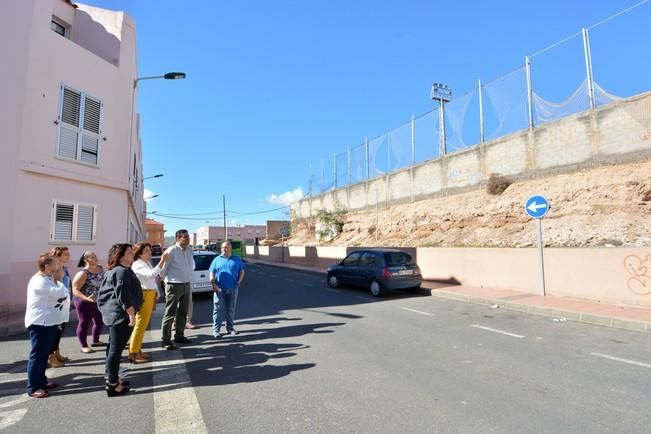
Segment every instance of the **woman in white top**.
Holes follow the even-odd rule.
[[[145,363],[149,361],[149,357],[142,352],[142,341],[150,320],[153,309],[159,296],[157,278],[160,274],[165,263],[169,256],[168,252],[163,254],[159,263],[153,268],[151,264],[152,252],[150,243],[138,243],[133,247],[134,251],[134,261],[131,266],[132,270],[138,278],[142,287],[143,299],[142,305],[136,315],[135,325],[130,340],[128,360],[133,363]]]
[[[27,289],[27,299],[25,317],[25,325],[28,331],[32,347],[29,357],[27,368],[27,392],[29,396],[36,398],[46,398],[49,394],[47,390],[56,388],[58,384],[48,382],[45,372],[49,354],[52,348],[58,327],[61,323],[67,322],[69,318],[70,299],[68,290],[62,281],[64,273],[58,258],[47,253],[41,255],[38,260],[39,271],[31,277]]]

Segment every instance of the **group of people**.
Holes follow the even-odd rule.
[[[173,351],[180,344],[192,343],[184,334],[192,301],[192,274],[195,268],[193,252],[189,245],[189,234],[187,230],[178,230],[176,234],[176,243],[164,251],[157,266],[153,266],[151,244],[142,242],[135,245],[121,243],[113,245],[109,252],[106,272],[99,264],[95,253],[88,251],[83,254],[78,265],[82,269],[72,279],[65,264],[70,260],[68,247],[56,247],[38,257],[38,272],[32,276],[28,284],[25,323],[32,346],[27,367],[27,394],[38,399],[49,396],[49,391],[59,386],[47,380],[46,367],[61,367],[71,359],[60,352],[59,343],[69,316],[71,301],[76,308],[78,319],[76,334],[83,353],[93,353],[97,347],[105,347],[105,389],[108,397],[129,393],[131,383],[118,375],[123,350],[128,341],[129,345],[128,359],[132,363],[148,363],[152,357],[142,351],[143,339],[159,296],[158,278],[165,282],[165,310],[161,326],[162,348]],[[238,292],[245,275],[243,260],[233,255],[231,243],[226,240],[221,246],[221,254],[214,259],[209,269],[213,295],[213,338],[221,338],[221,326],[225,320],[227,333],[235,335],[234,320]],[[108,328],[108,342],[104,344],[100,339],[103,326]],[[88,346],[87,337],[92,324],[92,343]]]

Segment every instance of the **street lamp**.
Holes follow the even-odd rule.
[[[171,72],[161,75],[140,77],[135,79],[133,87],[136,88],[138,81],[144,80],[157,79],[175,80],[182,79],[186,79],[186,74],[182,72]]]
[[[149,196],[146,197],[143,197],[143,200],[148,201],[154,198],[159,197],[159,195],[157,194]]]
[[[142,181],[149,179],[155,178],[159,178],[164,176],[164,174],[158,174],[156,175],[142,178]]]
[[[135,170],[132,172],[131,160],[133,152],[133,121],[135,109],[135,95],[138,81],[142,80],[159,79],[174,80],[186,78],[186,74],[182,72],[169,72],[160,76],[154,76],[138,77],[133,80],[133,85],[131,90],[132,94],[130,112],[129,143],[129,164],[127,168],[128,179],[130,186],[134,181],[132,178],[132,174]],[[135,191],[138,186],[138,181],[134,180],[136,184],[133,189],[134,192],[131,198],[135,213],[137,207],[135,204]],[[135,169],[136,156],[134,156],[133,164]],[[127,239],[129,239],[129,229],[127,226]]]
[[[440,156],[445,155],[446,151],[445,121],[444,112],[444,103],[450,102],[452,97],[452,89],[448,85],[440,83],[433,83],[431,90],[431,99],[439,101],[440,107],[439,115],[440,121],[440,145],[439,154]]]

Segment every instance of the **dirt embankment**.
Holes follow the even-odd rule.
[[[380,246],[502,247],[526,247],[535,245],[535,222],[525,214],[523,204],[532,194],[543,194],[550,202],[550,210],[542,222],[545,246],[560,247],[616,246],[651,246],[651,161],[630,164],[601,167],[584,171],[513,183],[501,195],[489,195],[485,188],[470,192],[423,200],[417,202],[348,213],[343,217],[343,231],[328,243],[317,243],[314,229],[316,218],[295,221],[290,245]]]

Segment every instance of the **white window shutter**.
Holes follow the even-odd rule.
[[[63,99],[60,120],[67,124],[75,127],[79,127],[80,123],[81,93],[66,87],[64,87],[62,97]]]
[[[99,144],[99,137],[101,130],[102,104],[100,100],[85,95],[84,99],[83,118],[83,125],[82,132],[80,161],[96,165],[98,164]]]
[[[57,203],[55,206],[54,239],[57,240],[73,240],[73,225],[74,205]]]
[[[93,241],[94,217],[94,206],[80,205],[78,206],[77,221],[77,232],[76,237],[77,241]]]

